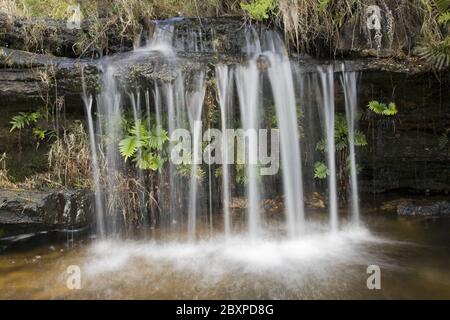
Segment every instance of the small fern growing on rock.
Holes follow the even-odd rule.
[[[139,120],[135,123],[127,128],[128,134],[120,140],[118,145],[119,151],[126,162],[130,158],[139,169],[156,171],[162,168],[164,161],[159,152],[163,149],[164,144],[169,140],[167,132],[161,127],[148,128],[143,122]]]
[[[368,108],[373,112],[378,115],[391,116],[396,115],[398,112],[396,105],[394,102],[390,102],[387,106],[385,103],[381,103],[377,101],[373,100],[368,103]]]

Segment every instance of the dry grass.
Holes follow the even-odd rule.
[[[13,0],[0,0],[0,7],[2,12],[7,14],[11,16],[22,16],[23,14],[23,12],[18,5],[17,1]]]
[[[4,153],[0,155],[0,188],[7,189],[14,189],[18,187],[10,180],[6,166],[7,155],[8,154]]]
[[[87,135],[81,122],[76,122],[69,130],[65,130],[61,137],[52,144],[48,154],[49,170],[50,176],[48,180],[65,187],[84,188],[92,188],[91,173],[91,158]]]
[[[5,189],[16,189],[19,187],[9,179],[8,171],[3,169],[0,169],[0,188]]]
[[[440,30],[437,22],[438,12],[431,0],[331,0],[327,1],[307,0],[279,0],[277,22],[284,27],[286,37],[299,51],[310,52],[316,43],[323,44],[333,47],[339,39],[340,31],[346,24],[360,25],[358,32],[366,33],[365,27],[367,15],[366,10],[369,5],[377,5],[383,10],[385,32],[390,42],[394,41],[394,36],[413,39],[419,34],[424,35],[440,35]]]

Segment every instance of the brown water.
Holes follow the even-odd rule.
[[[310,225],[311,234],[298,239],[288,240],[270,238],[256,241],[239,237],[226,240],[218,236],[212,239],[200,240],[196,243],[185,243],[177,241],[135,240],[122,241],[118,240],[89,240],[42,245],[0,254],[0,298],[7,299],[169,299],[336,299],[352,298],[363,299],[421,298],[426,299],[450,299],[450,219],[402,219],[377,215],[365,219],[365,229],[347,229],[334,235],[326,233],[323,226],[317,223]],[[378,265],[381,269],[381,290],[367,290],[367,265]],[[81,273],[81,290],[70,290],[67,286],[67,268],[71,265],[79,265]]]

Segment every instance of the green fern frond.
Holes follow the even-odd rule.
[[[24,128],[26,126],[28,126],[35,123],[44,116],[43,115],[42,113],[38,111],[29,113],[23,112],[19,112],[18,115],[14,116],[10,122],[11,126],[10,131],[11,132],[17,129],[20,130]]]
[[[365,134],[361,132],[357,131],[355,131],[354,136],[354,142],[355,146],[362,147],[367,146],[368,144]]]
[[[373,100],[368,103],[368,108],[373,112],[379,115],[392,116],[398,113],[398,111],[395,103],[390,101],[389,105]]]
[[[322,162],[316,162],[314,165],[314,178],[321,179],[326,179],[329,174],[329,170],[327,166]]]
[[[163,167],[164,161],[160,156],[150,153],[144,153],[139,156],[135,157],[133,161],[135,162],[137,167],[142,170],[149,170],[156,171]]]
[[[386,105],[377,101],[370,101],[368,104],[368,108],[372,111],[377,114],[383,114],[383,112],[386,108]]]
[[[164,145],[169,139],[167,131],[162,128],[158,126],[152,130],[150,136],[148,140],[148,147],[152,149],[160,150],[162,149]]]
[[[423,59],[430,63],[435,69],[440,71],[449,67],[450,65],[450,36],[447,36],[446,38],[440,41],[429,41],[419,46],[417,50],[418,55]]]
[[[391,102],[392,103],[389,103],[388,107],[383,111],[383,115],[391,116],[397,114],[398,112],[397,108],[395,103]]]
[[[46,136],[46,130],[39,128],[34,128],[33,131],[33,135],[39,139],[40,140],[44,140]]]
[[[120,141],[119,144],[119,151],[126,161],[136,153],[138,149],[141,145],[141,143],[137,138],[136,136],[128,136]]]
[[[145,140],[148,139],[149,135],[149,133],[147,129],[143,123],[140,122],[142,121],[138,121],[128,130],[130,134],[140,138],[139,139]]]

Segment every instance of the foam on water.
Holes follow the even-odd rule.
[[[246,273],[279,273],[285,270],[295,270],[300,273],[317,272],[341,264],[367,263],[364,251],[359,250],[362,245],[382,241],[363,228],[353,228],[333,233],[327,233],[317,232],[293,239],[253,238],[238,236],[231,237],[226,240],[222,237],[194,242],[180,242],[174,241],[160,242],[107,240],[94,243],[89,251],[84,269],[88,277],[132,268],[136,261],[141,260],[147,265],[161,265],[174,269],[200,273],[204,275],[216,276],[229,273],[233,270]]]

